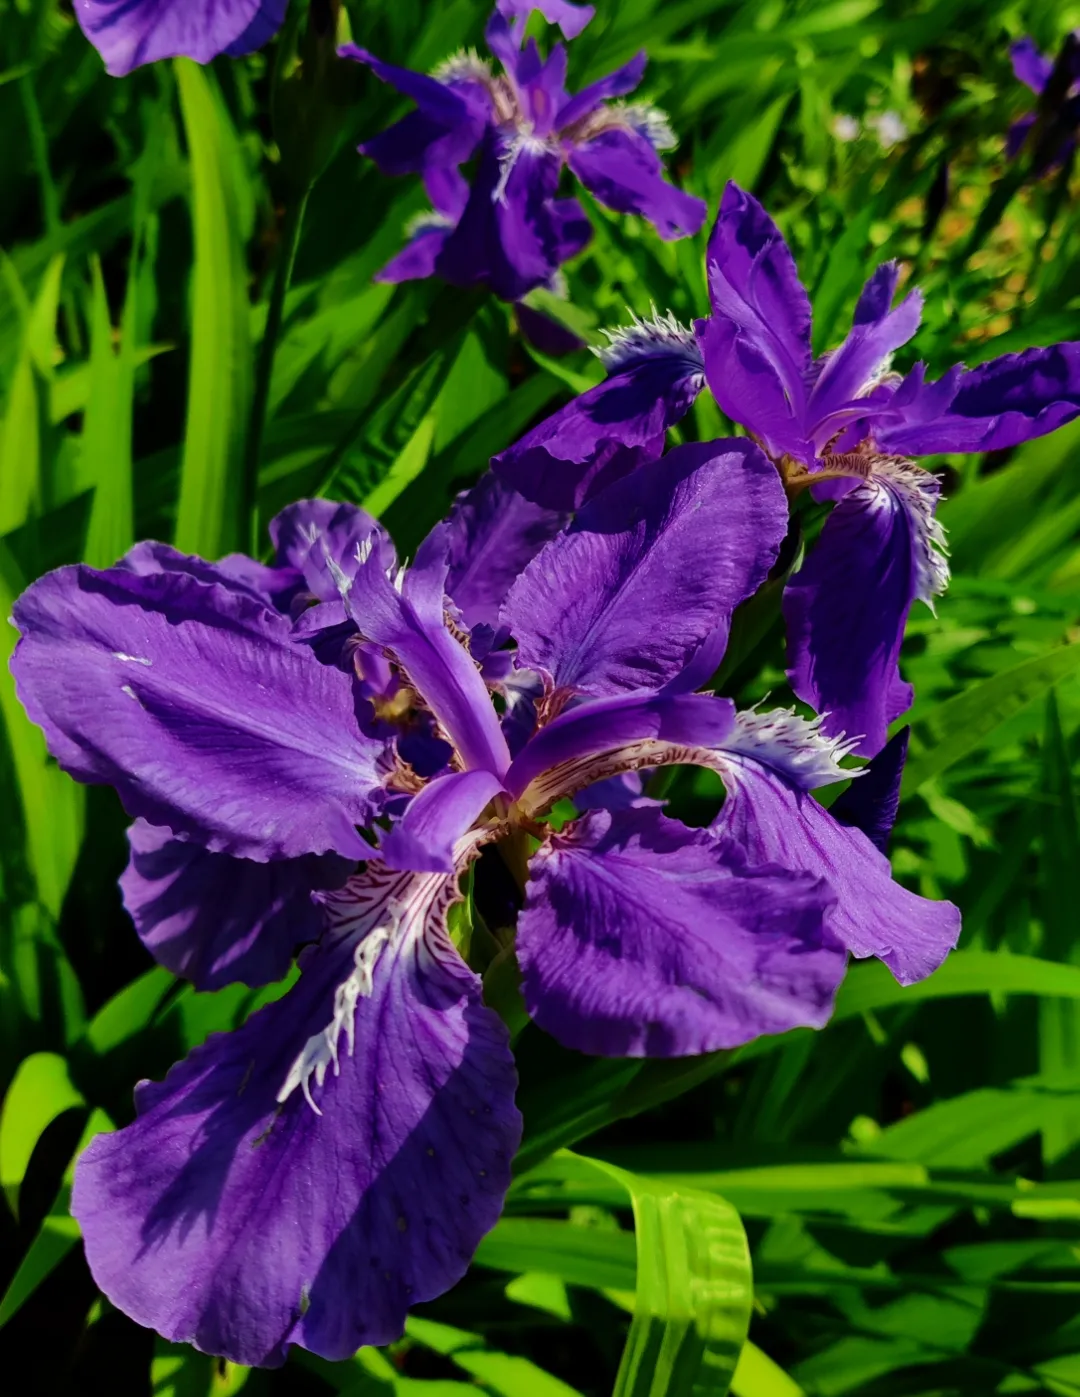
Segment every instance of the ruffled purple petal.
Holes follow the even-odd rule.
[[[561,799],[617,774],[672,764],[717,765],[717,755],[735,732],[735,710],[730,700],[707,694],[634,694],[584,703],[561,715],[538,731],[514,759],[504,783],[525,815],[540,815]]]
[[[673,1057],[735,1047],[763,1034],[825,1024],[845,968],[845,953],[824,925],[835,898],[823,880],[775,867],[749,867],[736,846],[718,843],[707,831],[688,829],[651,808],[618,813],[593,812],[550,839],[533,857],[516,943],[526,1007],[535,1022],[569,1048],[605,1056]]]
[[[472,157],[491,114],[491,100],[484,85],[478,82],[448,82],[387,63],[355,44],[341,46],[339,55],[366,65],[380,79],[417,103],[418,110],[360,145],[359,150],[374,161],[386,175],[422,173],[448,166],[457,166]]]
[[[905,726],[894,735],[831,806],[830,814],[838,823],[861,830],[878,850],[885,855],[898,810],[902,777],[908,749],[910,727]]]
[[[934,518],[939,489],[936,477],[909,464],[882,459],[870,475],[835,506],[816,543],[785,589],[783,606],[788,638],[789,680],[796,695],[827,718],[828,731],[860,738],[858,752],[871,757],[885,744],[889,724],[912,704],[912,688],[899,677],[899,657],[908,613],[916,598],[930,605],[946,586],[949,572],[940,550],[944,538]]]
[[[509,766],[509,752],[485,684],[470,655],[445,625],[445,590],[448,567],[448,530],[444,524],[426,538],[399,589],[387,576],[375,551],[358,567],[353,580],[344,582],[346,607],[366,641],[389,652],[437,720],[442,732],[457,750],[465,767],[483,769],[500,776]]]
[[[11,663],[21,698],[32,720],[44,729],[51,750],[65,770],[81,781],[114,785],[129,812],[220,852],[263,861],[334,850],[356,859],[366,848],[353,827],[368,823],[383,799],[378,766],[385,746],[364,735],[357,717],[352,679],[321,664],[291,639],[288,620],[247,597],[181,573],[138,574],[68,566],[39,580],[15,603],[14,620],[22,635]]]
[[[380,859],[390,868],[417,872],[452,873],[455,867],[455,849],[459,841],[470,829],[485,807],[503,788],[499,778],[485,770],[448,773],[433,780],[413,798],[403,816],[380,841]]]
[[[733,756],[724,775],[729,795],[712,829],[720,836],[741,843],[751,863],[770,863],[825,879],[838,898],[829,920],[830,929],[856,957],[875,956],[885,962],[900,983],[909,984],[932,973],[955,945],[960,931],[960,911],[949,902],[929,902],[893,881],[888,860],[859,829],[838,824],[809,793],[795,788],[773,765]]]
[[[566,39],[572,39],[582,32],[594,16],[595,10],[593,6],[570,3],[569,0],[497,0],[497,11],[508,20],[521,19],[525,21],[532,12],[539,12],[549,24],[558,25]]]
[[[981,452],[1007,448],[1051,432],[1080,415],[1080,340],[1003,355],[971,370],[955,367],[939,381],[927,384],[920,369],[910,374],[889,402],[880,422],[874,425],[874,440],[881,450],[913,456],[952,452]]]
[[[765,442],[772,453],[805,454],[807,386],[811,368],[809,300],[800,281],[792,255],[772,219],[752,196],[730,183],[726,187],[705,258],[713,313],[709,320],[696,322],[710,388],[721,407],[732,419],[748,427]]]
[[[270,39],[283,22],[288,0],[75,0],[74,13],[86,36],[100,53],[110,74],[121,77],[142,64],[182,55],[204,64],[226,51],[235,56],[255,50]]]
[[[562,408],[492,460],[492,466],[507,483],[530,500],[557,510],[573,510],[611,483],[661,455],[667,430],[685,415],[704,386],[703,360],[691,335],[670,321],[643,322],[614,337],[612,348],[604,356],[612,376]]]
[[[613,127],[570,149],[568,160],[571,170],[600,203],[619,213],[638,214],[653,224],[662,239],[673,240],[696,234],[703,224],[708,211],[705,201],[679,190],[665,180],[662,160],[645,136],[633,129]]]
[[[331,928],[321,946],[307,956],[298,986],[232,1033],[215,1035],[174,1068],[163,1083],[142,1083],[133,1125],[93,1141],[77,1166],[72,1207],[81,1225],[90,1267],[100,1288],[129,1316],[167,1337],[245,1365],[280,1364],[292,1343],[341,1361],[365,1344],[387,1344],[400,1336],[408,1306],[439,1296],[463,1275],[477,1244],[498,1219],[520,1133],[514,1066],[501,1020],[482,1004],[480,981],[461,961],[446,933],[446,911],[458,895],[455,877],[392,874],[375,865],[327,901]]]
[[[554,693],[595,696],[659,688],[681,672],[716,628],[727,623],[734,608],[761,584],[776,558],[788,526],[787,503],[778,474],[759,449],[743,439],[683,445],[606,489],[579,512],[572,525],[540,551],[511,588],[501,618],[516,639],[520,664],[546,674]]]
[[[647,53],[642,49],[623,66],[586,87],[568,99],[558,114],[556,124],[557,128],[572,137],[571,126],[591,115],[608,100],[625,95],[637,88],[641,81],[647,64]]]
[[[834,432],[829,423],[830,415],[848,408],[874,386],[889,364],[892,353],[914,336],[920,322],[923,299],[919,291],[911,292],[895,310],[891,309],[899,274],[896,262],[888,262],[877,268],[864,287],[855,310],[852,329],[840,347],[826,358],[809,399],[807,418],[813,425],[815,444],[820,451]]]
[[[449,560],[446,589],[469,629],[482,623],[497,629],[500,609],[510,586],[543,546],[567,523],[568,514],[533,504],[508,486],[498,475],[488,471],[474,487],[458,496],[448,520]]]
[[[1031,38],[1026,36],[1010,45],[1010,56],[1014,73],[1017,79],[1026,85],[1037,95],[1041,93],[1049,79],[1054,67],[1054,60],[1042,55]]]
[[[125,906],[142,941],[158,963],[207,992],[238,981],[254,987],[282,979],[299,947],[318,939],[323,923],[321,910],[311,896],[314,890],[340,887],[355,865],[332,854],[264,863],[211,853],[193,843],[175,839],[170,833],[139,820],[129,829],[130,859],[120,881]]]

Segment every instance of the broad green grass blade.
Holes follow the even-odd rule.
[[[41,435],[42,424],[48,420],[46,389],[52,372],[52,356],[64,261],[59,255],[50,262],[34,305],[27,306],[11,262],[0,252],[0,264],[13,299],[23,298],[24,321],[21,349],[7,393],[0,394],[0,537],[23,525],[31,514],[42,510],[46,486]]]
[[[85,791],[64,774],[48,757],[43,734],[28,720],[19,703],[7,668],[18,637],[12,626],[0,623],[0,704],[14,765],[26,841],[26,859],[36,883],[38,901],[52,920],[57,918],[75,866],[84,826]],[[27,583],[8,546],[0,539],[0,616],[6,621],[13,603]]]
[[[917,715],[915,728],[920,744],[909,759],[903,776],[902,795],[910,794],[978,749],[1006,722],[1055,685],[1080,669],[1080,643],[1074,642],[1027,661],[972,686],[923,715]]]
[[[21,1063],[5,1096],[0,1119],[0,1181],[14,1215],[18,1218],[18,1195],[36,1144],[47,1127],[65,1111],[84,1105],[84,1097],[71,1081],[67,1061],[56,1053],[40,1052],[30,1056]]]
[[[724,1198],[665,1180],[649,1179],[601,1161],[561,1151],[552,1162],[554,1169],[566,1168],[589,1184],[599,1180],[629,1196],[635,1219],[636,1280],[633,1319],[616,1382],[614,1397],[724,1397],[748,1331],[752,1293],[750,1258],[745,1233],[737,1213]],[[482,1245],[477,1260],[484,1265],[499,1264],[556,1275],[563,1281],[616,1290],[629,1290],[629,1240],[624,1233],[553,1223],[534,1223],[506,1218]]]
[[[187,59],[176,59],[175,68],[191,162],[194,243],[189,384],[180,491],[174,541],[179,550],[216,557],[247,544],[247,520],[240,517],[242,505],[240,475],[251,393],[251,350],[245,243],[250,217],[242,185],[242,161],[232,124],[210,73]]]
[[[897,1005],[913,1005],[932,999],[985,994],[1049,996],[1073,1000],[1080,999],[1080,966],[1062,964],[1034,957],[975,950],[954,951],[939,969],[925,980],[909,986],[899,985],[885,966],[877,961],[862,962],[851,968],[838,994],[834,1022]]]
[[[65,1171],[61,1187],[37,1234],[0,1301],[0,1327],[9,1321],[80,1240],[81,1233],[77,1221],[70,1215],[70,1199],[76,1163],[83,1150],[97,1134],[114,1130],[114,1124],[103,1110],[95,1108],[91,1113],[78,1144]]]
[[[99,259],[92,259],[90,383],[81,444],[80,483],[95,489],[85,551],[85,561],[95,567],[110,567],[134,542],[132,475],[132,415],[136,358],[130,341],[135,327],[133,298],[138,279],[129,277],[129,306],[125,310],[120,350],[113,351],[113,332]]]
[[[1080,959],[1080,949],[1075,932],[1080,900],[1080,834],[1069,752],[1062,729],[1058,704],[1053,691],[1047,696],[1043,768],[1041,909],[1044,935],[1043,950],[1048,957],[1075,965]],[[1040,1000],[1038,1030],[1040,1072],[1046,1077],[1080,1079],[1080,1002],[1057,998]],[[1051,1164],[1070,1152],[1080,1139],[1080,1100],[1058,1102],[1058,1110],[1042,1123],[1044,1157]]]
[[[731,1390],[735,1397],[804,1397],[804,1390],[765,1353],[752,1342],[747,1341],[743,1348],[731,1384]]]

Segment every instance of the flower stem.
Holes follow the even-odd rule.
[[[249,425],[245,447],[241,498],[242,530],[246,532],[249,554],[257,558],[261,550],[261,537],[258,513],[258,474],[275,357],[283,321],[285,302],[295,265],[304,217],[310,193],[310,185],[287,203],[282,232],[280,253],[272,287],[265,329],[258,356]]]

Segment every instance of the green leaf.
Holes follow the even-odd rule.
[[[0,1116],[0,1180],[14,1215],[18,1217],[18,1194],[35,1146],[47,1127],[67,1110],[85,1105],[84,1097],[71,1081],[67,1061],[55,1053],[39,1052],[23,1060],[6,1094]]]
[[[77,1221],[70,1215],[70,1199],[76,1163],[83,1150],[96,1135],[113,1130],[114,1124],[103,1110],[95,1108],[91,1113],[78,1144],[65,1171],[62,1184],[46,1217],[0,1301],[0,1326],[5,1325],[46,1279],[78,1242],[81,1235]]]
[[[25,834],[27,863],[35,881],[38,901],[49,918],[56,921],[74,869],[83,831],[86,793],[48,758],[45,741],[41,731],[29,721],[17,699],[8,667],[18,636],[12,626],[0,623],[0,707],[13,760]],[[27,584],[8,546],[0,539],[0,618],[9,618],[15,599]]]
[[[744,1346],[731,1382],[731,1390],[735,1397],[804,1397],[804,1390],[759,1348],[748,1340]]]
[[[0,536],[21,526],[32,513],[41,512],[46,484],[43,475],[42,423],[48,420],[44,382],[51,374],[56,321],[64,261],[59,255],[50,262],[33,308],[23,305],[24,318],[22,348],[3,403],[3,414],[0,418]],[[0,266],[12,289],[13,298],[23,298],[14,269],[0,250]]]
[[[899,985],[885,965],[875,961],[861,962],[851,968],[838,994],[833,1023],[896,1005],[914,1005],[927,1000],[959,996],[992,994],[1049,996],[1072,1000],[1080,999],[1080,966],[1066,965],[1033,957],[976,950],[953,951],[938,970],[925,980],[906,986]]]
[[[916,714],[915,730],[919,744],[909,759],[903,777],[902,794],[908,795],[982,746],[1000,727],[1059,682],[1080,669],[1080,641],[1027,661],[972,686],[923,715]]]
[[[606,1162],[560,1151],[549,1167],[578,1181],[609,1183],[630,1200],[634,1215],[636,1292],[632,1323],[617,1379],[614,1397],[722,1397],[728,1389],[749,1324],[752,1289],[749,1251],[739,1215],[724,1198],[666,1179],[649,1179]],[[481,1243],[477,1263],[554,1275],[566,1282],[616,1290],[630,1290],[629,1240],[624,1233],[554,1222],[535,1222],[507,1218]],[[528,1193],[528,1175],[518,1187]]]
[[[85,551],[85,561],[96,567],[109,567],[129,549],[134,539],[132,461],[132,416],[136,359],[131,341],[134,330],[134,276],[129,281],[129,308],[125,312],[121,347],[114,353],[113,334],[100,263],[96,256],[92,262],[92,288],[90,382],[81,445],[80,484],[95,489]]]
[[[247,520],[242,518],[241,467],[251,392],[251,349],[245,241],[249,219],[239,175],[241,164],[234,130],[211,73],[187,59],[176,59],[175,66],[191,163],[194,244],[189,385],[180,490],[174,539],[177,548],[214,558],[247,544]]]

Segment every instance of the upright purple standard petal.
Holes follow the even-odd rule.
[[[614,336],[611,348],[602,355],[612,377],[570,402],[492,460],[493,470],[526,498],[559,511],[577,508],[603,488],[663,453],[667,430],[685,415],[704,386],[703,361],[692,334],[669,318],[638,323]]]
[[[876,445],[883,451],[916,456],[950,452],[981,452],[1007,448],[1051,432],[1080,415],[1080,340],[1000,356],[969,371],[957,366],[937,382],[926,383],[920,371],[913,372],[892,397],[873,430]]]
[[[719,845],[706,831],[690,830],[651,808],[619,812],[594,811],[549,840],[532,859],[516,944],[526,1005],[534,1021],[568,1047],[604,1056],[681,1056],[737,1046],[761,1035],[803,1025],[822,1026],[845,968],[844,950],[825,928],[824,919],[834,900],[823,880],[774,867],[748,867],[736,847]]]
[[[65,770],[81,781],[115,785],[129,813],[197,840],[212,851],[262,860],[333,851],[360,858],[367,848],[353,827],[368,823],[381,802],[380,760],[385,746],[364,735],[358,720],[351,677],[323,666],[305,648],[292,642],[288,620],[243,595],[178,572],[141,576],[128,571],[67,567],[39,579],[16,603],[13,618],[22,635],[11,663],[20,696],[31,718],[44,729],[51,750]]]
[[[960,911],[950,903],[925,900],[893,881],[888,860],[859,829],[838,824],[808,792],[796,788],[769,764],[735,758],[724,776],[729,796],[712,828],[718,836],[740,842],[750,863],[774,863],[824,878],[838,898],[828,922],[831,930],[856,957],[875,956],[885,962],[901,984],[910,984],[932,973],[955,945],[960,931]]]
[[[705,258],[713,315],[696,323],[710,388],[720,406],[732,419],[747,426],[777,455],[787,451],[798,456],[806,455],[806,396],[811,363],[810,338],[811,308],[791,254],[778,229],[757,200],[731,183],[727,184]]]
[[[385,575],[379,558],[373,551],[358,568],[353,580],[343,579],[345,601],[365,640],[389,653],[420,695],[467,768],[477,768],[501,775],[509,766],[509,752],[483,678],[463,644],[451,634],[445,623],[445,588],[448,569],[448,529],[445,524],[431,533],[421,546],[414,564],[400,579],[401,590]]]
[[[557,114],[556,127],[572,136],[573,132],[568,129],[588,117],[608,100],[625,95],[635,89],[640,83],[647,65],[647,53],[642,49],[623,66],[588,86],[569,98]]]
[[[280,566],[296,569],[301,573],[311,594],[322,602],[340,600],[337,578],[340,573],[352,578],[358,566],[357,550],[366,545],[375,550],[384,569],[392,567],[396,561],[396,549],[384,527],[359,506],[320,499],[297,501],[280,512],[270,523],[269,530]]]
[[[332,854],[263,863],[208,852],[199,845],[175,839],[170,832],[138,820],[127,832],[132,856],[120,880],[124,903],[145,946],[159,963],[206,992],[238,981],[254,987],[282,979],[299,947],[317,940],[323,927],[323,913],[311,895],[317,890],[341,886],[355,865]]]
[[[548,23],[559,26],[565,38],[569,40],[579,35],[590,22],[596,12],[593,6],[570,3],[570,0],[497,0],[497,10],[506,20],[527,19],[532,12],[539,12]]]
[[[305,963],[299,985],[233,1033],[215,1035],[174,1068],[163,1083],[139,1086],[136,1122],[115,1134],[98,1136],[79,1160],[72,1199],[95,1280],[116,1306],[166,1337],[246,1365],[281,1364],[291,1343],[340,1361],[365,1344],[385,1344],[400,1337],[407,1308],[441,1294],[463,1275],[478,1243],[499,1216],[520,1131],[513,1062],[501,1020],[482,1004],[480,981],[461,961],[446,933],[446,912],[458,895],[454,876],[390,874],[374,865],[330,901],[331,932]]]
[[[448,520],[449,560],[446,589],[468,627],[485,624],[495,628],[499,625],[499,612],[510,586],[540,549],[565,525],[568,515],[529,502],[489,470],[474,487],[457,498]]]
[[[502,616],[517,642],[520,664],[546,674],[555,693],[599,695],[660,687],[678,675],[716,628],[727,624],[735,607],[762,583],[775,559],[788,527],[788,506],[777,472],[757,447],[741,439],[683,445],[611,486],[582,509],[571,526],[544,548],[522,573],[508,595]]]
[[[1043,56],[1031,38],[1026,36],[1010,45],[1010,56],[1015,76],[1037,95],[1042,92],[1053,70],[1054,64],[1053,59]]]
[[[852,406],[879,378],[888,367],[893,351],[905,344],[915,333],[920,322],[923,298],[920,292],[912,291],[895,310],[891,308],[899,276],[896,262],[888,262],[877,268],[864,287],[855,310],[852,328],[841,346],[825,358],[809,399],[807,415],[818,451],[823,449],[838,426],[829,421],[831,414],[857,410]]]
[[[226,50],[236,56],[257,48],[269,40],[283,22],[288,0],[75,0],[74,13],[84,32],[103,57],[109,74],[120,77],[138,66],[161,59],[184,56],[204,64]]]
[[[916,598],[930,605],[947,584],[948,570],[940,550],[943,537],[934,517],[939,490],[935,477],[907,463],[882,458],[869,476],[835,506],[804,564],[786,586],[783,605],[788,637],[789,679],[795,694],[827,717],[828,731],[860,738],[859,753],[872,757],[885,743],[888,725],[912,704],[912,688],[899,677],[899,657],[908,613]]]

